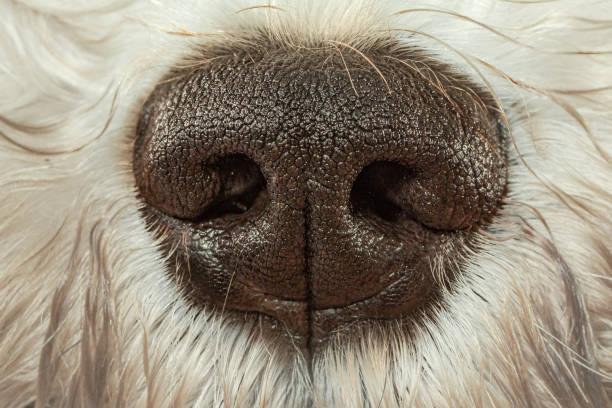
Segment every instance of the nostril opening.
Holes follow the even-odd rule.
[[[229,216],[245,214],[259,203],[263,203],[268,198],[266,181],[257,163],[245,155],[236,154],[222,157],[207,167],[218,176],[219,186],[216,194],[193,221],[202,222]]]
[[[227,217],[239,216],[248,212],[255,207],[264,208],[268,196],[266,181],[257,163],[243,154],[234,154],[203,159],[197,158],[183,158],[176,154],[177,149],[167,150],[153,144],[144,147],[135,160],[135,173],[141,196],[152,207],[168,216],[187,222],[199,223]]]
[[[396,201],[397,193],[402,191],[404,186],[408,185],[410,181],[414,176],[414,170],[398,163],[386,161],[378,161],[368,165],[361,171],[353,185],[350,196],[350,200],[352,209],[355,214],[361,214],[367,216],[374,216],[389,222],[394,222],[403,217],[411,217],[410,209],[402,208]]]

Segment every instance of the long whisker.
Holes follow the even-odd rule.
[[[329,43],[340,45],[350,49],[362,57],[367,63],[373,67],[373,68],[378,74],[384,83],[386,87],[389,94],[393,93],[388,82],[381,70],[380,70],[372,60],[361,51],[354,47],[349,44],[340,41],[332,40],[328,40]]]

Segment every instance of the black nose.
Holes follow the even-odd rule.
[[[175,72],[157,87],[146,104],[140,121],[134,153],[134,173],[150,222],[160,227],[169,251],[177,250],[173,270],[192,301],[234,311],[257,312],[279,321],[297,338],[318,341],[352,320],[402,318],[426,307],[436,296],[446,279],[435,279],[434,262],[451,278],[460,252],[468,245],[475,230],[493,216],[506,184],[506,165],[498,123],[491,98],[442,64],[425,63],[419,52],[384,48],[369,50],[367,61],[361,54],[338,53],[338,49],[296,50],[274,48],[222,51],[195,70]]]

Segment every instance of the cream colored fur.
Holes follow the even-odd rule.
[[[113,1],[0,0],[0,407],[47,406],[212,406],[431,407],[484,406],[605,407],[612,400],[612,169],[612,2],[593,0],[521,1],[500,0],[308,1],[117,0]],[[198,47],[240,39],[248,42],[259,31],[290,47],[328,44],[331,52],[364,52],[377,39],[393,38],[424,49],[488,87],[503,108],[511,131],[509,192],[500,216],[481,238],[481,250],[470,257],[461,277],[445,296],[435,319],[423,321],[407,334],[390,326],[366,329],[356,342],[339,339],[315,359],[311,377],[298,355],[266,339],[256,322],[231,323],[218,313],[191,311],[167,277],[165,260],[140,217],[131,170],[130,145],[142,100],[168,69],[192,60]]]

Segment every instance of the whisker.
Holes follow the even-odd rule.
[[[378,74],[384,83],[386,87],[389,94],[393,93],[392,92],[388,82],[381,70],[379,69],[373,61],[362,52],[356,48],[350,45],[343,42],[332,40],[328,40],[329,43],[340,45],[350,49],[362,57],[367,63],[373,67],[373,68]]]

